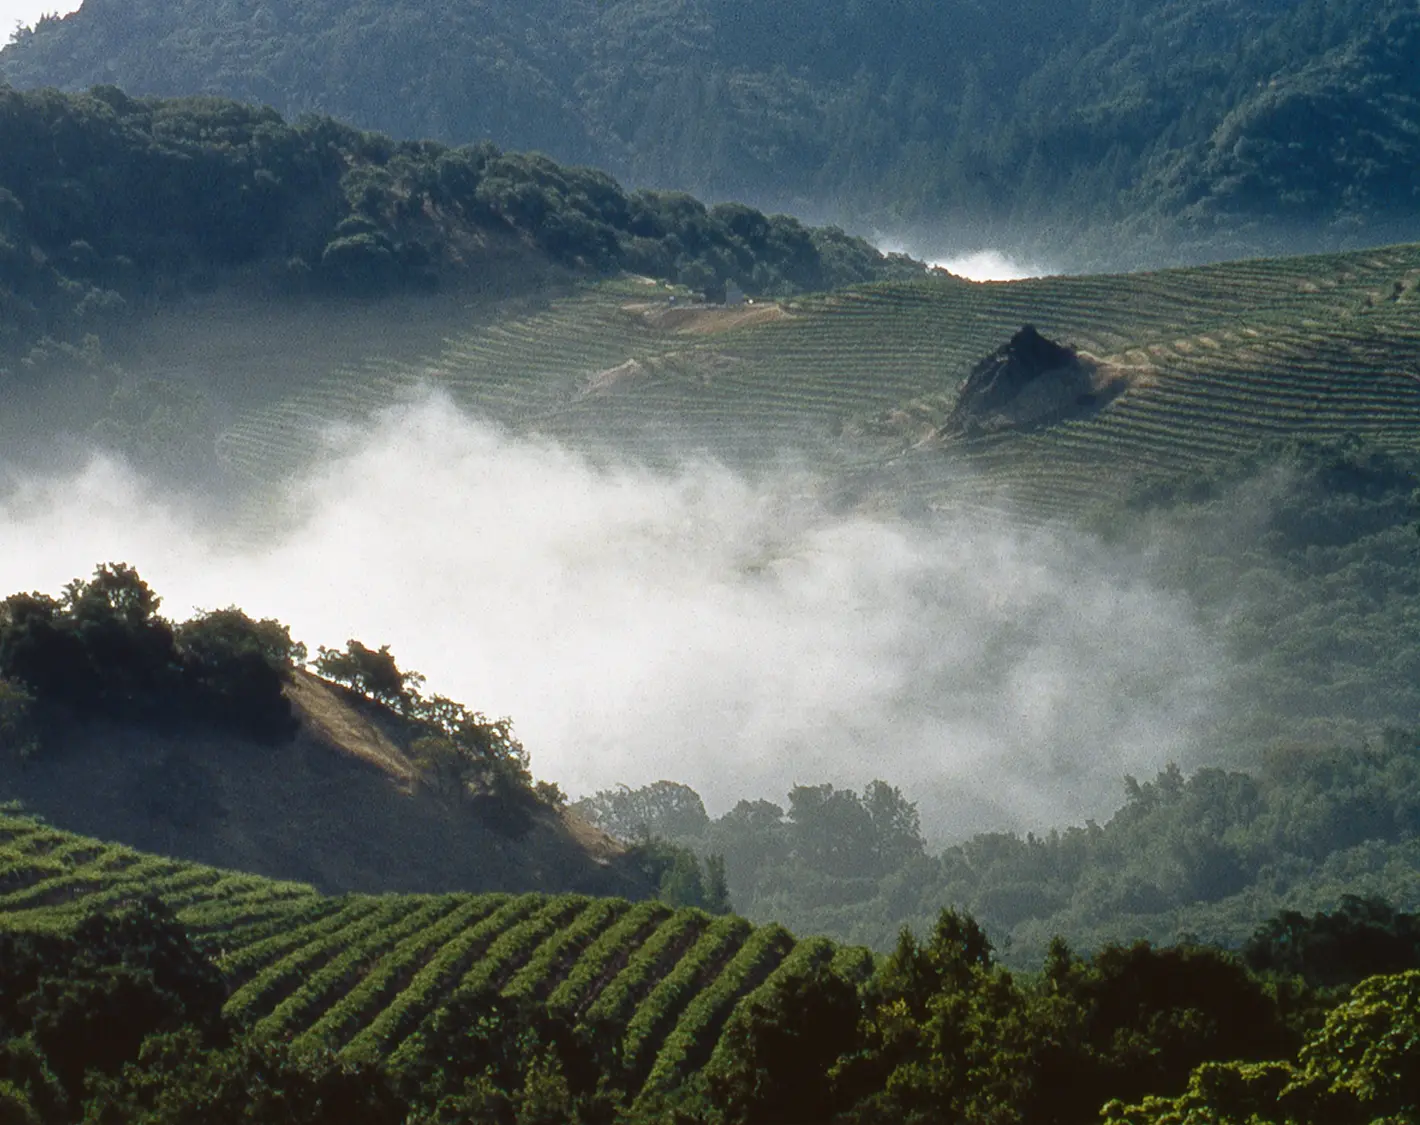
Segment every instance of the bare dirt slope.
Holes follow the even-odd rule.
[[[70,729],[29,762],[0,761],[0,799],[16,799],[57,826],[154,852],[279,878],[311,882],[324,891],[567,891],[644,897],[652,891],[616,843],[571,815],[539,806],[519,825],[488,804],[443,801],[422,789],[400,743],[399,720],[306,673],[299,673],[289,691],[301,725],[293,741],[276,747],[209,733],[106,724]]]

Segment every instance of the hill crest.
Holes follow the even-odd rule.
[[[299,668],[285,688],[298,724],[291,742],[272,746],[229,734],[156,729],[145,724],[98,721],[67,726],[61,738],[28,761],[0,760],[0,779],[5,795],[62,828],[191,861],[311,884],[326,892],[572,891],[642,898],[655,891],[621,846],[568,811],[537,805],[526,811],[526,822],[511,830],[490,804],[450,803],[428,790],[409,756],[410,725],[398,715]]]

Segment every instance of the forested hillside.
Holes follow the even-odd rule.
[[[721,0],[542,0],[524,5],[482,0],[440,6],[343,0],[203,4],[193,0],[90,0],[77,14],[20,32],[0,56],[0,79],[19,87],[115,84],[131,94],[222,94],[297,112],[327,113],[407,139],[492,143],[601,167],[636,184],[681,188],[919,236],[927,243],[992,242],[1119,267],[1178,257],[1344,246],[1413,237],[1416,96],[1420,14],[1402,0],[1140,0],[1107,6],[1084,0],[1014,0],[1008,7],[976,1],[748,5]]]
[[[809,229],[795,220],[729,204],[708,208],[684,193],[626,192],[601,171],[560,166],[542,156],[506,153],[488,144],[455,149],[432,143],[400,142],[318,117],[287,124],[275,111],[212,98],[137,100],[109,85],[86,95],[0,91],[0,379],[57,367],[103,369],[103,337],[133,309],[188,291],[209,290],[240,271],[270,300],[302,293],[368,296],[462,285],[497,295],[527,291],[543,282],[629,270],[721,295],[731,281],[749,294],[774,296],[924,272],[920,263],[885,255],[835,229]]]

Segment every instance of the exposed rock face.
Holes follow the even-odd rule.
[[[1121,389],[1097,364],[1073,350],[1041,335],[1032,325],[1023,326],[1008,342],[975,364],[959,391],[955,406],[943,430],[968,436],[1046,423],[1065,416],[1095,409]]]

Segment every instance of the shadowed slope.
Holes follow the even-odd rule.
[[[70,731],[30,762],[0,764],[2,791],[58,825],[192,861],[240,868],[274,878],[307,881],[327,891],[419,891],[568,890],[639,897],[653,889],[621,858],[622,850],[573,816],[537,805],[525,830],[514,835],[473,806],[448,804],[422,788],[405,753],[409,735],[397,717],[303,671],[287,689],[301,724],[291,743],[272,747],[224,734],[182,734],[120,724],[90,724]]]

